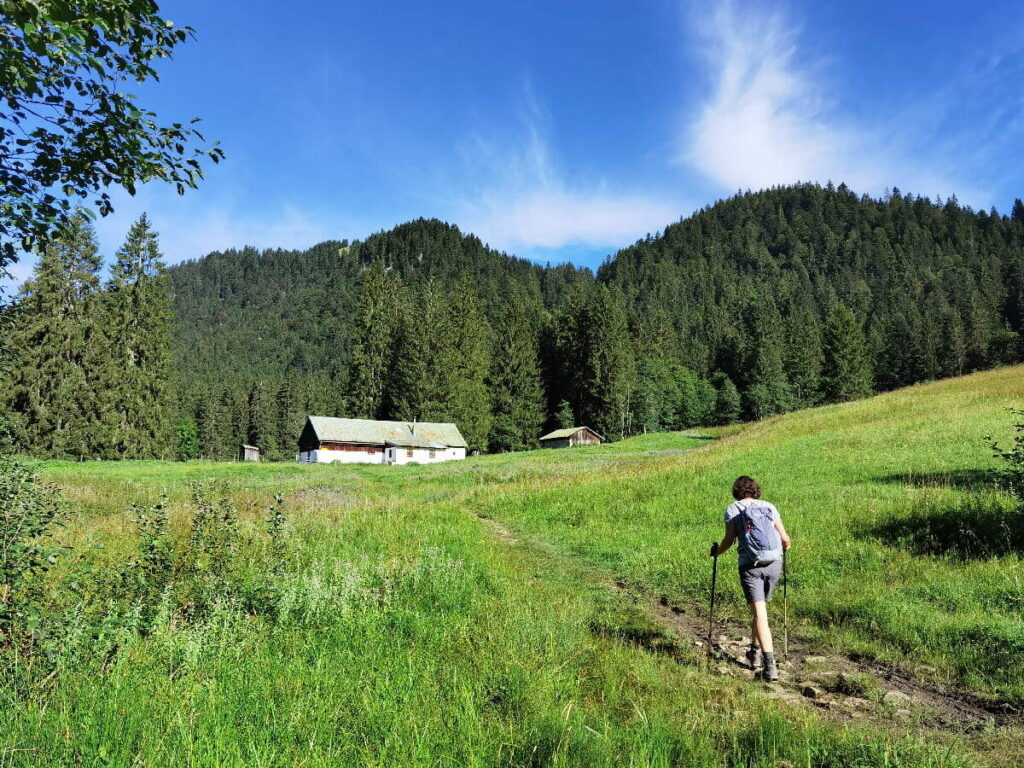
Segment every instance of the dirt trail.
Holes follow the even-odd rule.
[[[781,681],[765,685],[767,695],[783,701],[811,706],[845,719],[896,720],[923,727],[967,732],[986,728],[1024,726],[1024,716],[1009,703],[989,702],[968,693],[922,680],[899,668],[871,660],[819,652],[791,632],[788,645],[788,659],[784,658],[782,637],[779,631],[776,637],[776,656],[780,661]],[[648,604],[649,613],[685,643],[707,650],[707,614],[651,598],[619,581],[611,588],[625,591]],[[745,655],[749,641],[749,627],[716,621],[709,659],[712,670],[717,674],[755,679],[758,675],[748,665]]]
[[[890,727],[894,725],[967,734],[988,730],[1024,728],[1024,714],[1008,703],[990,702],[965,692],[920,679],[899,668],[868,659],[832,654],[823,654],[790,631],[787,659],[783,659],[782,632],[776,636],[776,655],[780,662],[781,680],[777,683],[760,683],[767,696],[792,705],[817,709],[836,719],[849,721],[860,720]],[[627,594],[664,628],[676,645],[646,645],[640,640],[634,644],[690,662],[703,656],[714,674],[754,680],[757,674],[748,665],[744,655],[749,643],[749,627],[720,620],[716,621],[710,653],[707,648],[707,609],[672,604],[664,598],[658,599],[623,581],[610,582],[596,577],[607,589]],[[524,547],[576,562],[546,542],[527,541],[494,519],[479,517],[505,545]]]

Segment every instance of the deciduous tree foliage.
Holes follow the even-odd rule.
[[[125,85],[157,80],[156,62],[169,57],[194,31],[160,17],[157,3],[150,0],[6,0],[0,7],[0,91],[6,108],[0,111],[0,185],[5,191],[0,203],[0,267],[15,257],[18,242],[27,250],[69,227],[75,206],[88,201],[103,215],[113,211],[107,188],[115,184],[134,194],[137,185],[154,179],[173,183],[180,192],[197,185],[203,174],[201,160],[219,161],[224,153],[214,144],[209,150],[196,146],[205,139],[190,123],[159,124],[155,114],[139,106]]]

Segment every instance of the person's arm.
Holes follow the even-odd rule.
[[[780,517],[775,520],[774,526],[777,532],[779,533],[782,544],[784,550],[788,550],[791,545],[791,541],[785,529]]]
[[[719,556],[729,550],[735,539],[735,528],[733,523],[730,522],[725,524],[725,536],[719,545],[711,551],[711,556]]]

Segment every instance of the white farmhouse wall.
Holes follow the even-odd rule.
[[[383,463],[383,453],[369,453],[358,451],[344,451],[325,449],[317,449],[301,455],[311,457],[305,461],[312,463],[365,463],[378,464]]]
[[[412,463],[426,464],[463,459],[465,458],[465,448],[435,449],[433,458],[429,449],[415,448],[411,449],[394,447],[386,450],[386,462],[400,465]]]

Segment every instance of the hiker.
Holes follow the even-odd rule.
[[[760,499],[761,487],[752,477],[740,476],[733,485],[732,494],[735,500],[725,510],[725,536],[721,542],[711,548],[711,556],[716,557],[728,551],[734,541],[738,539],[740,582],[752,616],[751,644],[745,655],[752,669],[756,669],[763,663],[762,679],[777,681],[779,677],[767,615],[766,603],[771,601],[773,592],[781,576],[783,551],[790,548],[790,541],[777,510],[771,503]]]

